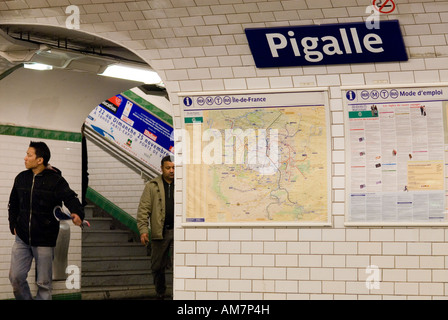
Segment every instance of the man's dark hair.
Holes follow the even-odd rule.
[[[174,162],[174,156],[172,155],[169,155],[165,156],[164,159],[163,157],[161,161],[161,165],[163,168],[164,162]]]
[[[43,158],[43,165],[46,166],[47,166],[49,161],[51,157],[51,153],[49,147],[43,142],[37,142],[31,141],[29,147],[31,147],[35,149],[36,158]]]

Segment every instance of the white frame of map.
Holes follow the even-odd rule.
[[[443,227],[448,226],[448,218],[446,205],[447,201],[446,198],[447,172],[446,167],[448,159],[447,155],[448,149],[448,143],[443,145],[444,153],[442,157],[443,165],[443,192],[445,195],[444,209],[445,221],[412,221],[408,220],[398,221],[381,221],[377,220],[365,221],[356,221],[350,220],[351,216],[352,174],[351,169],[352,163],[349,116],[349,95],[349,91],[353,91],[356,95],[359,93],[364,94],[364,98],[360,97],[364,104],[383,104],[393,106],[393,104],[402,105],[406,103],[422,104],[428,102],[434,103],[441,102],[442,114],[444,117],[442,125],[444,130],[441,134],[443,136],[447,135],[448,121],[446,116],[448,105],[448,83],[423,83],[419,84],[374,85],[364,86],[351,86],[341,87],[341,94],[343,101],[345,135],[346,183],[345,195],[346,199],[345,214],[345,226],[386,227],[390,226],[405,227],[431,226],[436,227]],[[424,92],[435,91],[442,88],[442,95],[439,99],[433,98],[426,98],[428,95]],[[403,94],[404,98],[400,98],[401,92],[409,92],[409,97]],[[378,91],[372,98],[372,91]],[[392,196],[398,192],[391,192]],[[398,159],[395,164],[398,168]],[[444,141],[448,142],[446,136]],[[382,192],[381,194],[387,194],[387,192]],[[430,163],[430,160],[425,161]],[[424,115],[426,117],[426,110]]]
[[[210,97],[217,98],[232,97],[249,95],[270,97],[274,95],[284,95],[279,105],[270,105],[269,108],[278,107],[291,107],[306,106],[305,101],[299,105],[295,104],[285,104],[284,101],[295,101],[293,96],[298,95],[304,100],[308,102],[308,106],[323,106],[325,111],[326,139],[326,148],[327,157],[326,161],[327,171],[327,213],[325,221],[311,222],[289,221],[248,221],[226,222],[208,222],[186,221],[187,201],[187,174],[186,165],[176,165],[181,167],[183,180],[182,205],[182,227],[263,227],[273,227],[277,226],[282,227],[313,227],[332,226],[332,194],[331,190],[332,186],[332,168],[331,129],[329,99],[329,87],[315,87],[303,89],[293,89],[285,90],[281,89],[275,90],[247,90],[225,91],[203,92],[183,92],[178,94],[179,98],[179,102],[182,112],[182,128],[185,128],[185,115],[187,107],[184,101],[188,103],[196,103],[194,99],[201,97]],[[234,109],[257,108],[257,105],[245,105],[238,107],[233,107]],[[178,157],[177,151],[175,147],[175,157]],[[202,109],[208,111],[211,107]],[[203,105],[207,104],[206,100]]]

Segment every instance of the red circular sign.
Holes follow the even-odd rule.
[[[373,7],[381,13],[387,14],[392,12],[395,10],[396,6],[393,0],[373,0]]]

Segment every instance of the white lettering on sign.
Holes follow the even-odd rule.
[[[323,60],[324,54],[329,56],[333,55],[352,54],[353,50],[358,54],[362,54],[364,49],[372,53],[380,53],[384,51],[383,46],[383,41],[379,35],[374,33],[366,34],[361,41],[356,28],[350,28],[348,33],[347,28],[339,28],[340,39],[333,36],[324,36],[319,39],[318,37],[303,37],[300,42],[302,48],[301,52],[298,42],[293,31],[288,31],[289,40],[285,35],[278,33],[267,33],[266,38],[273,58],[280,58],[280,51],[286,48],[290,45],[296,57],[300,57],[303,53],[306,60],[310,62],[318,62]],[[319,41],[322,41],[322,51],[316,50],[319,46]],[[354,46],[351,46],[350,39]]]

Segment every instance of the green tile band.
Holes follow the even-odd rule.
[[[126,226],[131,230],[137,234],[140,234],[137,227],[137,223],[136,219],[123,210],[106,198],[92,188],[88,187],[86,193],[86,198],[92,202],[96,205]]]
[[[82,300],[82,294],[79,290],[78,292],[70,293],[53,294],[52,296],[52,300]],[[16,300],[15,298],[11,298],[9,299],[4,299],[9,301]]]
[[[73,293],[69,293],[57,294],[52,296],[52,300],[82,300],[82,293],[80,292],[77,292]]]
[[[55,140],[77,142],[82,142],[82,137],[81,133],[52,130],[34,128],[17,126],[7,125],[0,125],[0,135],[18,136],[34,138]]]

